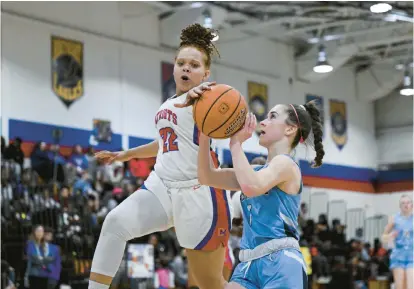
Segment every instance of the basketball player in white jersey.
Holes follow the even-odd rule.
[[[180,245],[186,249],[191,274],[200,289],[222,289],[226,283],[222,275],[225,253],[225,247],[228,243],[231,220],[229,205],[229,196],[225,191],[199,185],[197,178],[198,147],[199,133],[194,123],[191,102],[214,83],[203,84],[210,75],[211,56],[215,48],[211,41],[214,37],[211,31],[198,24],[194,24],[182,30],[180,47],[175,60],[174,77],[176,84],[176,95],[167,100],[160,108],[155,117],[155,126],[160,135],[156,141],[124,152],[100,152],[95,156],[99,159],[110,162],[117,161],[127,161],[133,158],[157,157],[154,170],[141,188],[108,214],[105,219],[93,259],[89,284],[89,289],[108,289],[120,264],[127,241],[157,231],[162,231],[174,226]]]

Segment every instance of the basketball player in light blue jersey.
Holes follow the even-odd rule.
[[[242,190],[240,198],[244,225],[239,258],[241,262],[236,268],[227,289],[272,289],[276,288],[297,289],[307,288],[307,281],[306,268],[299,246],[298,218],[302,186],[302,177],[300,168],[290,156],[291,151],[300,143],[312,140],[316,151],[316,156],[313,166],[320,167],[324,153],[322,142],[322,132],[318,109],[312,102],[304,105],[277,105],[268,113],[268,117],[260,123],[260,130],[259,143],[268,150],[267,164],[251,167],[242,148],[242,143],[251,137],[256,128],[256,119],[251,113],[247,116],[244,128],[230,139],[230,147],[232,155],[233,169],[214,169],[209,153],[209,138],[204,135],[200,136],[200,148],[198,158],[198,177],[201,184],[207,184],[213,187],[236,191]]]
[[[387,225],[384,230],[383,239],[386,242],[394,241],[394,247],[392,250],[390,258],[390,269],[392,269],[396,289],[413,289],[413,246],[413,202],[411,197],[407,195],[403,195],[400,199],[399,206],[400,204],[400,212],[390,217]]]

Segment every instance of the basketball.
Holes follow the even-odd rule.
[[[232,87],[224,84],[211,85],[211,90],[205,91],[199,99],[193,104],[193,118],[198,128],[206,135],[212,138],[219,139],[225,139],[230,137],[238,131],[244,124],[246,116],[248,111],[246,101],[239,91]]]

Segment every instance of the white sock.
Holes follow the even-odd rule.
[[[108,289],[109,287],[109,285],[107,285],[95,282],[90,280],[89,283],[88,289]]]

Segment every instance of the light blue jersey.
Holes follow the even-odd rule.
[[[266,194],[251,198],[246,197],[242,192],[241,197],[241,202],[243,214],[243,234],[241,242],[241,249],[252,249],[270,240],[288,237],[292,237],[299,240],[299,235],[297,219],[299,214],[301,197],[302,184],[298,195],[289,195],[277,187],[272,188]],[[265,167],[267,165],[254,168],[257,171]]]
[[[291,239],[299,240],[299,235],[297,219],[299,214],[302,187],[302,183],[298,195],[289,195],[277,187],[272,188],[266,194],[251,198],[247,197],[242,193],[240,198],[241,202],[243,218],[243,234],[240,247],[242,251],[247,251],[265,247],[269,248],[273,240],[282,240],[287,238]],[[248,261],[241,262],[236,268],[231,279],[232,282],[235,282],[247,289],[302,289],[307,288],[307,275],[303,257],[299,249],[291,247],[287,247],[267,254],[262,257]],[[257,171],[265,167],[267,165],[254,168]]]
[[[390,268],[402,268],[406,269],[409,268],[413,268],[413,251],[414,247],[413,240],[413,215],[407,216],[408,217],[403,216],[398,212],[394,217],[394,230],[398,232],[398,233],[395,239],[395,247],[392,251],[390,258]]]

